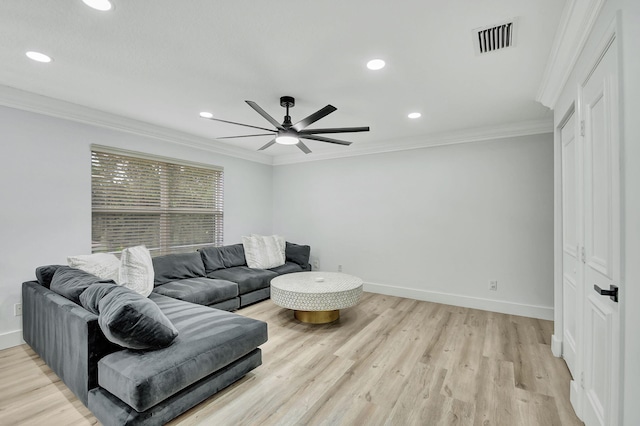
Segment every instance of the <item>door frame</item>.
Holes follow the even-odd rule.
[[[581,95],[583,85],[593,72],[608,49],[617,49],[617,63],[618,97],[617,95],[619,156],[622,156],[623,120],[623,96],[620,92],[620,82],[622,82],[622,64],[621,17],[618,11],[589,56],[587,61],[577,61],[584,72],[579,72],[573,89],[572,102],[565,110],[561,120],[557,121],[554,131],[554,332],[551,343],[552,354],[557,357],[562,357],[563,351],[563,263],[563,233],[562,222],[563,218],[562,201],[562,128],[573,113],[576,118],[576,137],[580,137],[580,124],[584,118],[584,113],[581,109]],[[625,328],[624,313],[626,309],[625,299],[621,298],[619,302],[619,326],[618,377],[614,379],[613,393],[617,395],[617,406],[612,406],[613,418],[621,420],[623,410],[624,362],[624,338]],[[582,352],[576,356],[576,371],[580,372],[578,377],[574,377],[570,386],[570,399],[577,416],[582,420],[585,394],[583,387],[584,356]],[[624,262],[624,228],[620,228],[621,237],[618,248],[621,273]],[[624,209],[623,201],[620,197],[620,215],[617,220],[621,227]],[[621,168],[619,168],[619,184],[623,185]],[[621,274],[621,285],[625,279]],[[583,291],[583,298],[588,297]],[[622,158],[618,158],[623,165]]]

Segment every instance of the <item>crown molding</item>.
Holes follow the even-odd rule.
[[[281,155],[273,159],[274,166],[333,159],[410,150],[499,139],[513,137],[553,133],[553,119],[544,120],[530,121],[497,126],[467,129],[459,131],[412,137],[384,143],[370,144],[365,143],[350,147],[346,151],[327,153],[315,153],[311,155],[297,154]]]
[[[143,136],[219,154],[269,165],[282,165],[400,151],[447,145],[473,142],[510,137],[549,133],[553,131],[553,123],[551,119],[511,124],[491,127],[467,129],[459,131],[421,136],[371,144],[363,143],[341,152],[305,154],[289,154],[273,157],[269,155],[240,148],[183,132],[113,114],[72,103],[6,86],[0,85],[0,105],[68,120]]]
[[[606,0],[568,0],[563,11],[551,51],[547,63],[541,84],[536,97],[537,101],[550,108],[554,108],[584,47],[598,15]]]
[[[272,165],[274,158],[266,154],[255,152],[221,143],[213,140],[141,121],[136,120],[80,105],[2,85],[0,85],[0,105],[86,124],[115,130],[152,138],[228,156],[265,164]]]

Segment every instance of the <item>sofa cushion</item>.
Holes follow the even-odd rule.
[[[155,286],[173,281],[198,277],[204,277],[206,273],[204,264],[200,253],[195,252],[189,253],[182,253],[159,256],[152,259],[154,274],[154,284]]]
[[[105,336],[111,341],[124,347],[132,349],[156,349],[168,346],[178,336],[178,331],[153,301],[125,287],[119,286],[115,287],[99,301],[99,309],[98,323]]]
[[[96,315],[99,315],[99,301],[113,290],[119,286],[113,283],[94,283],[81,293],[79,298],[81,306],[90,312]]]
[[[161,285],[154,288],[154,293],[160,294],[177,299],[192,303],[203,305],[209,305],[231,299],[238,296],[239,292],[237,284],[229,281],[202,277],[190,278],[169,282]]]
[[[85,271],[67,266],[60,266],[55,272],[51,281],[50,289],[56,293],[80,305],[80,296],[83,291],[93,284],[106,282],[116,284],[111,280],[102,280],[96,276]]]
[[[216,247],[205,247],[198,250],[200,252],[205,268],[207,274],[213,271],[230,267],[247,265],[246,264],[244,249],[242,244],[235,244],[235,245]]]
[[[272,271],[259,269],[253,269],[246,266],[238,266],[210,272],[206,275],[210,278],[214,278],[226,280],[234,282],[238,284],[240,295],[251,292],[258,289],[269,287],[271,279],[277,276],[278,274]]]
[[[51,281],[56,270],[63,265],[47,265],[36,268],[36,277],[40,285],[41,285],[47,288],[50,288]]]
[[[296,263],[305,269],[309,263],[310,253],[310,246],[306,245],[300,245],[288,242],[286,242],[285,253],[286,261]]]
[[[220,269],[224,269],[224,262],[222,258],[222,254],[220,251],[220,247],[205,247],[198,250],[201,256],[203,263],[205,267],[205,272],[208,273]]]
[[[299,265],[297,263],[291,262],[287,262],[283,265],[272,268],[269,270],[277,273],[277,274],[281,275],[291,273],[302,272],[303,268]]]
[[[149,297],[171,321],[180,333],[172,345],[162,349],[144,352],[123,350],[103,357],[98,364],[98,377],[99,385],[138,411],[144,411],[183,389],[249,353],[267,340],[267,324],[261,321],[222,311],[170,298],[153,292]]]
[[[219,248],[225,268],[227,268],[246,265],[246,261],[245,256],[243,245],[241,244],[237,244],[220,247]]]
[[[104,389],[98,386],[89,391],[87,407],[103,426],[148,425],[161,425],[168,424],[171,420],[225,388],[241,378],[261,364],[261,350],[257,348],[246,355],[220,369],[199,381],[142,412],[137,411]],[[205,425],[212,423],[204,420],[198,423]],[[199,417],[196,413],[195,417]]]

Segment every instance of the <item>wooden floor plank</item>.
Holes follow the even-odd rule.
[[[171,426],[220,425],[493,425],[581,425],[569,403],[569,372],[563,360],[553,357],[550,350],[552,322],[364,292],[360,305],[342,311],[339,321],[324,325],[303,324],[294,319],[291,311],[276,306],[269,300],[238,310],[239,314],[265,321],[269,324],[269,339],[263,346],[263,364],[237,382],[170,422]],[[77,425],[97,425],[97,420],[27,345],[0,351],[0,425],[72,424]]]

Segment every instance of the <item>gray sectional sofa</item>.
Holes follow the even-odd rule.
[[[285,264],[268,270],[248,268],[245,258],[243,244],[238,244],[219,247],[207,247],[193,253],[173,254],[152,258],[155,273],[154,292],[177,299],[225,310],[232,311],[270,297],[270,282],[272,278],[284,274],[311,270],[309,259],[310,247],[287,242],[285,252]]]
[[[246,266],[242,245],[206,248],[194,253],[169,255],[154,258],[155,288],[148,298],[80,270],[55,265],[38,268],[36,272],[38,280],[23,283],[23,338],[104,425],[161,425],[174,418],[242,377],[262,363],[260,345],[267,341],[267,323],[228,312],[269,297],[269,281],[278,274],[310,270],[308,263],[309,247],[287,244],[287,263],[272,270],[251,269]],[[118,316],[127,315],[138,306],[169,321],[159,333],[171,343],[156,344],[147,337],[155,337],[153,329],[141,328],[144,348],[129,345],[121,330],[112,332],[111,325],[127,328],[129,323],[139,326],[139,317],[124,321]]]

